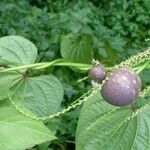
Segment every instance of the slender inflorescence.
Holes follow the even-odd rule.
[[[138,54],[131,57],[125,61],[119,64],[120,65],[116,65],[111,69],[123,67],[125,66],[127,67],[131,67],[131,68],[146,61],[146,60],[150,60],[150,47],[148,48],[144,51],[140,53],[138,53]]]
[[[97,91],[97,90],[101,89],[101,87],[105,82],[107,80],[107,76],[106,79],[102,81],[101,85],[94,82],[92,82],[93,88],[86,93],[84,94],[78,99],[66,108],[54,114],[47,116],[42,117],[38,117],[34,115],[31,115],[27,113],[18,106],[17,103],[14,102],[10,96],[9,97],[10,100],[12,104],[16,109],[17,110],[22,114],[27,117],[37,120],[45,120],[52,119],[61,115],[71,110],[72,109],[76,108],[76,107],[81,105],[82,104],[95,94]],[[146,60],[150,60],[150,48],[149,48],[143,52],[140,53],[119,64],[107,70],[113,70],[111,69],[119,68],[124,66],[129,67],[133,67],[137,65],[146,61]],[[138,110],[129,117],[128,118],[128,119],[134,117],[132,116],[136,116],[138,112],[140,112],[148,107],[150,107],[150,105],[146,104],[148,105],[146,105]],[[149,92],[150,88],[149,86],[148,88],[143,90],[140,94],[140,96],[142,96],[146,93]],[[84,80],[88,78],[86,76],[82,81],[82,79],[77,82],[82,82]],[[117,106],[116,108],[118,108]]]
[[[42,117],[38,117],[34,115],[31,115],[27,113],[16,104],[18,103],[16,103],[12,100],[11,96],[8,95],[9,99],[14,107],[15,107],[16,110],[25,116],[31,118],[31,119],[40,120],[45,120],[52,119],[56,117],[58,117],[63,114],[71,110],[72,109],[76,108],[76,107],[81,105],[82,104],[95,94],[97,90],[96,91],[97,87],[94,87],[86,93],[84,94],[78,99],[66,108],[52,115]]]
[[[88,77],[85,77],[80,79],[76,82],[79,83],[86,80]]]
[[[140,94],[140,96],[144,96],[145,94],[150,93],[150,86],[149,86],[143,90]]]

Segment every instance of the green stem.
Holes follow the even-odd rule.
[[[46,68],[52,66],[63,66],[74,67],[80,70],[85,70],[85,71],[89,69],[90,69],[91,65],[87,64],[77,63],[72,62],[68,62],[62,59],[58,59],[50,62],[44,62],[32,64],[27,65],[23,65],[15,67],[5,69],[1,69],[0,72],[4,72],[15,71],[26,69],[41,69]]]

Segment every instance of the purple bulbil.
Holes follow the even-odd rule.
[[[97,64],[93,66],[90,70],[89,74],[91,79],[96,82],[100,82],[106,78],[106,70],[104,66],[100,64]]]
[[[125,106],[134,103],[136,98],[137,98],[140,92],[141,88],[141,81],[139,75],[135,73],[135,72],[130,69],[126,67],[125,67],[123,68],[122,68],[115,70],[112,74],[108,76],[108,78],[102,87],[101,92],[102,97],[109,103],[116,106]]]

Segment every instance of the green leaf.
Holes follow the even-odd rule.
[[[0,73],[0,90],[1,88],[0,93],[0,100],[3,100],[7,98],[8,97],[7,94],[8,93],[10,88],[16,84],[16,83],[20,81],[18,80],[21,80],[21,74],[19,74],[12,72],[9,72],[5,73]]]
[[[33,43],[32,43],[28,40],[24,38],[25,37],[10,35],[12,36],[7,36],[0,38],[0,59],[7,62],[11,62],[21,64],[27,64],[34,63],[36,59],[37,55],[37,49],[34,45]]]
[[[104,47],[102,47],[106,50],[107,56],[105,59],[102,60],[105,62],[110,66],[114,66],[112,65],[116,64],[117,54],[115,50],[115,48],[114,50],[109,40],[106,39],[104,42]]]
[[[8,65],[28,64],[33,63],[35,62],[37,55],[37,50],[35,46],[28,40],[20,36],[7,36],[0,38],[0,64]],[[1,88],[0,95],[0,100],[2,100],[8,97],[7,93],[8,93],[10,88],[13,86],[23,78],[23,75],[18,73],[11,72],[3,73],[1,71],[0,76],[0,90]]]
[[[139,96],[137,100],[137,104],[136,102],[137,107],[140,107],[138,108],[145,106],[146,104],[150,104],[150,87],[147,87],[147,90],[146,88],[142,91],[142,95]]]
[[[132,149],[139,150],[146,150],[150,149],[150,137],[149,139],[150,135],[150,113],[149,109],[150,109],[149,107],[148,109],[146,109],[140,113],[137,117],[137,121],[136,132],[134,139],[135,137],[132,147]]]
[[[100,100],[100,94],[96,93],[98,94],[93,95],[85,104],[84,102],[84,105],[81,111],[80,115],[80,119],[78,123],[78,126],[76,134],[76,140],[80,132],[83,131],[94,121],[95,121],[96,118],[98,118],[114,108],[115,108],[114,106],[110,105],[107,103]]]
[[[49,148],[50,142],[47,142],[43,143],[39,145],[38,146],[38,150],[49,150]]]
[[[62,102],[63,98],[63,88],[61,84],[57,78],[55,76],[51,75],[43,75],[38,77],[28,78],[26,81],[26,85],[25,89],[24,102],[23,100],[24,105],[28,108],[35,114],[38,116],[44,116],[49,115],[55,113],[59,110],[61,102]]]
[[[42,123],[38,121],[27,118],[19,114],[11,107],[1,107],[0,112],[0,149],[7,150],[14,150],[25,149],[31,147],[32,147],[37,144],[38,144],[55,139],[55,137],[47,127]]]
[[[55,76],[51,75],[42,75],[42,76],[30,78],[28,78],[25,80],[19,83],[15,87],[11,88],[11,92],[14,93],[13,96],[11,96],[12,101],[18,106],[20,110],[22,110],[28,114],[35,116],[35,115],[40,117],[45,116],[47,116],[55,113],[59,110],[61,103],[63,99],[63,88],[61,84],[57,78]]]
[[[74,62],[85,63],[90,64],[93,57],[93,51],[91,45],[91,38],[89,36],[76,34],[69,34],[67,35],[62,37],[61,46],[61,54],[63,58],[69,61]]]
[[[150,140],[149,138],[150,134],[150,113],[148,109],[141,111],[137,111],[138,115],[134,112],[128,107],[117,108],[106,103],[106,102],[102,101],[102,99],[99,93],[97,93],[85,103],[82,109],[77,129],[76,140],[76,149],[79,150],[107,150],[111,148],[111,149],[118,150],[126,150],[124,149],[131,150],[145,150],[150,148],[150,144],[149,146]]]

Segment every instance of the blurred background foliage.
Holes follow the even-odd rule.
[[[106,66],[112,66],[125,60],[130,56],[135,54],[143,50],[150,45],[150,0],[73,0],[0,0],[0,36],[11,35],[21,35],[32,41],[38,48],[38,55],[37,62],[50,61],[61,57],[61,49],[63,49],[62,44],[69,48],[68,43],[70,43],[68,36],[75,36],[78,42],[76,46],[77,48],[82,40],[85,46],[80,47],[86,50],[92,49],[91,57],[93,57],[101,62]],[[75,133],[80,109],[79,108],[47,123],[47,126],[57,135],[58,139],[50,143],[51,142],[44,143],[35,147],[34,149],[41,150],[72,150],[75,148],[74,141]],[[64,87],[65,93],[63,107],[68,105],[89,89],[90,81],[88,80],[77,84],[77,80],[88,75],[88,73],[83,73],[77,72],[65,67],[53,67],[35,72],[32,74],[48,74],[52,73],[58,77]],[[149,70],[145,70],[141,75],[144,86],[150,83]],[[80,62],[85,62],[89,63],[89,61],[83,56]]]

